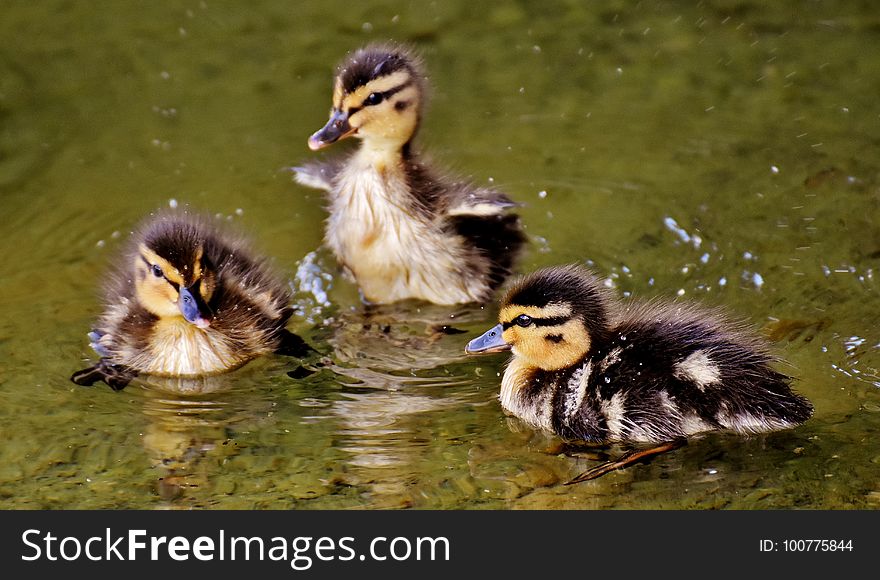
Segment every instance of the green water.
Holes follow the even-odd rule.
[[[734,508],[880,508],[880,299],[880,107],[880,12],[869,2],[545,2],[90,2],[6,0],[0,19],[0,305],[0,499],[6,508]],[[596,456],[573,452],[505,417],[496,398],[503,357],[464,358],[465,341],[494,323],[493,309],[393,306],[365,320],[354,287],[338,277],[332,258],[320,249],[324,213],[321,196],[292,182],[287,168],[312,156],[305,139],[327,119],[333,66],[344,53],[374,38],[412,42],[424,54],[434,91],[418,143],[442,166],[503,189],[520,202],[531,244],[520,268],[586,260],[621,293],[691,299],[722,306],[770,333],[784,366],[816,407],[815,417],[798,429],[748,438],[712,434],[646,464],[572,487],[560,483],[595,464]],[[322,350],[331,367],[299,381],[285,376],[297,362],[270,356],[209,383],[202,394],[179,396],[136,383],[118,394],[105,387],[79,388],[67,378],[92,357],[85,335],[99,312],[98,293],[107,264],[137,221],[172,200],[227,217],[250,235],[296,287],[299,312],[290,325]],[[424,328],[451,315],[466,333],[431,340]]]

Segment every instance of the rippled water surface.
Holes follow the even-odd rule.
[[[0,23],[0,195],[3,203],[0,259],[0,499],[11,508],[783,508],[880,508],[880,301],[877,294],[880,263],[880,14],[870,2],[532,2],[84,2],[5,2]],[[573,261],[587,262],[623,295],[676,297],[722,306],[762,328],[816,409],[815,417],[798,429],[746,439],[713,433],[643,465],[574,487],[560,484],[617,448],[592,453],[568,448],[505,417],[496,398],[504,357],[464,358],[463,344],[495,321],[493,308],[402,305],[366,312],[322,245],[322,196],[292,182],[287,168],[311,157],[305,138],[327,120],[333,66],[345,52],[373,39],[409,41],[423,53],[434,89],[419,142],[441,166],[504,189],[519,202],[531,242],[521,269]],[[217,214],[249,233],[296,289],[298,312],[290,326],[322,350],[320,371],[299,380],[287,376],[299,363],[273,356],[175,393],[180,385],[135,383],[123,392],[75,386],[67,378],[92,357],[85,335],[99,311],[97,292],[108,263],[138,220],[173,201]],[[438,336],[429,329],[450,322],[467,333]]]

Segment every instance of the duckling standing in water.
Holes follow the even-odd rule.
[[[105,291],[105,310],[95,330],[89,334],[92,348],[102,357],[95,366],[79,371],[70,378],[76,383],[88,386],[101,379],[115,390],[122,389],[139,373],[169,377],[197,377],[232,370],[263,354],[276,353],[302,357],[311,349],[301,338],[284,328],[291,315],[289,288],[272,274],[265,260],[251,256],[243,240],[223,232],[206,218],[170,211],[156,215],[135,233]]]
[[[729,430],[743,435],[789,428],[807,420],[814,410],[809,400],[790,390],[790,378],[771,368],[773,360],[757,337],[716,315],[689,305],[655,302],[618,305],[591,273],[578,266],[541,269],[514,284],[503,298],[499,315],[501,323],[467,345],[467,354],[512,350],[513,357],[503,375],[500,396],[502,408],[533,426],[569,439],[598,444],[617,443],[650,443],[658,446],[633,452],[578,476],[569,483],[587,480],[680,445],[687,436],[713,430]]]
[[[324,240],[344,267],[352,274],[367,302],[388,303],[408,299],[418,299],[440,304],[485,302],[508,275],[525,239],[517,215],[506,211],[515,205],[503,192],[441,178],[419,160],[413,149],[412,140],[419,126],[426,90],[424,75],[417,59],[402,47],[374,44],[350,54],[337,68],[330,121],[308,139],[309,148],[316,151],[353,135],[361,140],[360,148],[342,159],[308,164],[295,170],[298,183],[329,191],[329,213]]]

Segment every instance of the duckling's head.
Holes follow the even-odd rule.
[[[381,149],[399,149],[410,141],[418,128],[424,92],[424,78],[419,60],[407,49],[392,45],[370,45],[352,53],[339,65],[336,75],[330,117],[326,125],[311,136],[308,143],[312,150],[321,149],[341,139],[356,136]]]
[[[205,226],[192,219],[181,216],[165,215],[150,223],[140,236],[133,253],[133,269],[134,297],[148,311],[161,319],[182,318],[200,328],[207,328],[213,315],[208,306],[217,284],[217,272],[205,252],[207,237]]]
[[[565,368],[578,362],[589,352],[596,341],[605,339],[609,331],[608,299],[601,286],[592,274],[578,265],[537,270],[515,282],[501,301],[499,316],[500,324],[468,343],[465,350],[468,354],[495,352],[510,350],[527,365],[550,371]]]

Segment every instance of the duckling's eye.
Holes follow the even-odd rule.
[[[529,327],[532,323],[532,319],[528,316],[524,314],[518,316],[514,321],[518,326],[523,327]]]
[[[375,92],[372,93],[364,99],[363,104],[365,106],[371,106],[376,105],[380,103],[384,100],[384,94]]]
[[[154,276],[158,278],[164,276],[162,269],[159,265],[158,265],[153,264],[151,269]]]

